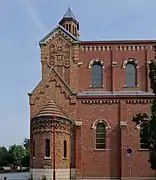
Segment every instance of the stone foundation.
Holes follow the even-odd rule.
[[[53,180],[53,169],[31,169],[30,172],[31,176],[32,174],[33,180],[42,180],[42,177],[45,176],[46,176],[46,180]],[[70,180],[70,169],[56,169],[56,180]]]

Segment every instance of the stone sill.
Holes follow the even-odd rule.
[[[98,151],[107,151],[111,149],[95,149],[97,148],[91,150]]]
[[[67,158],[63,157],[63,160],[67,160]]]
[[[46,160],[50,160],[51,158],[52,157],[48,157],[44,156],[45,161]]]
[[[139,86],[140,85],[132,86],[134,87],[124,85],[123,87],[126,88],[138,88]]]
[[[91,85],[89,85],[89,88],[96,89],[102,89],[102,91],[105,86],[103,85],[100,87],[94,87]]]
[[[149,149],[139,149],[139,151],[149,151]]]

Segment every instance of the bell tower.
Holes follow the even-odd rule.
[[[77,37],[79,37],[79,23],[76,19],[70,7],[69,7],[66,12],[62,19],[62,20],[58,23],[62,26],[68,31],[72,34]]]

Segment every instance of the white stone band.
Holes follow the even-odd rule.
[[[53,180],[53,169],[30,169],[30,174],[32,175],[33,179],[34,180],[42,180],[42,177],[45,176],[46,176],[46,180]],[[56,180],[69,180],[70,178],[70,169],[56,169]]]

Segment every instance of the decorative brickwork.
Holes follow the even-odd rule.
[[[153,99],[153,95],[150,88],[150,84],[148,76],[149,71],[148,66],[152,59],[154,54],[152,48],[154,41],[79,41],[78,36],[79,24],[75,19],[69,8],[68,12],[57,27],[40,41],[42,70],[42,79],[31,93],[29,93],[30,115],[31,167],[34,179],[38,179],[45,175],[50,178],[54,169],[53,164],[55,156],[56,165],[57,179],[67,179],[71,178],[118,179],[127,178],[130,176],[129,172],[130,160],[131,160],[131,173],[132,179],[144,177],[147,179],[154,177],[154,173],[150,169],[148,161],[148,151],[140,150],[139,137],[140,129],[132,121],[132,117],[139,112],[150,113],[150,105]],[[136,70],[137,86],[129,88],[125,86],[126,66],[131,61],[136,65]],[[106,149],[96,149],[96,127],[99,121],[106,125]],[[102,69],[102,88],[94,88],[91,86],[92,82],[92,65],[95,63],[101,63]],[[50,157],[45,157],[45,139],[50,139]],[[127,148],[132,146],[134,153],[131,159],[127,156]],[[64,150],[64,141],[67,141],[67,158],[63,158]],[[53,140],[54,131],[56,139],[55,144],[56,152],[54,157],[53,150]],[[35,142],[35,155],[33,158],[33,142]],[[55,122],[52,120],[56,118]],[[72,17],[67,16],[72,15]]]

